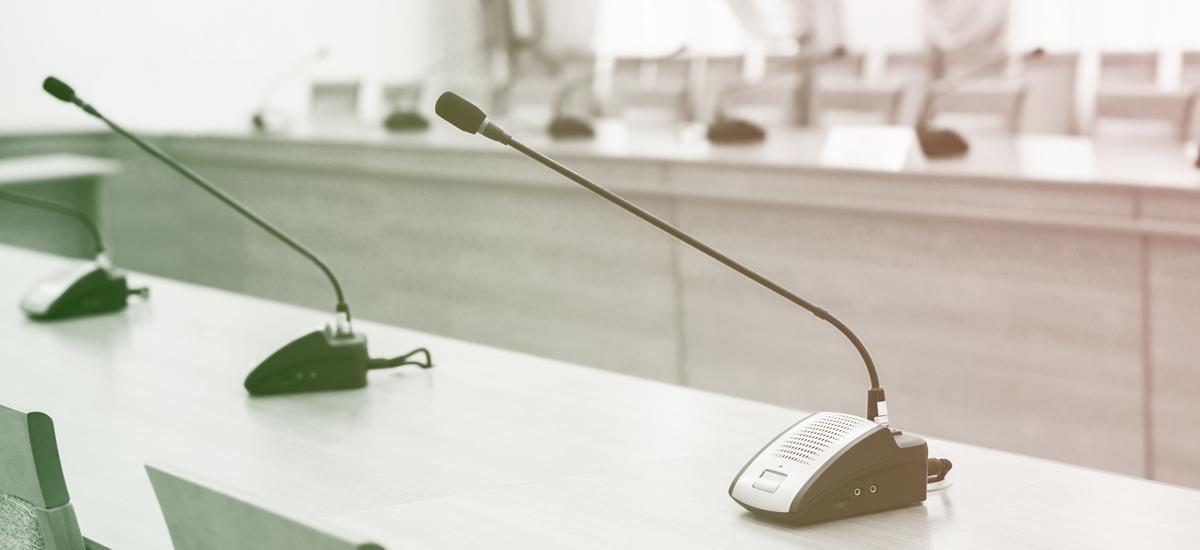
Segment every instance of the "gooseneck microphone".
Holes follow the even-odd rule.
[[[916,119],[915,129],[920,147],[926,156],[932,158],[944,158],[965,155],[969,150],[969,144],[962,135],[951,129],[938,129],[929,127],[929,122],[935,111],[934,107],[937,100],[961,89],[965,85],[973,81],[978,77],[1004,65],[1008,60],[1007,56],[997,56],[956,74],[933,81],[922,103]],[[1037,59],[1045,55],[1043,48],[1036,48],[1025,53],[1021,57],[1026,61]]]
[[[527,146],[514,138],[497,125],[489,120],[484,112],[472,103],[451,92],[446,92],[439,97],[435,109],[439,116],[459,129],[471,134],[480,133],[492,140],[511,147],[683,242],[831,324],[851,342],[861,357],[867,369],[871,386],[868,396],[868,418],[884,424],[887,420],[886,404],[883,389],[880,385],[873,360],[862,342],[849,327],[826,310],[803,298],[627,200]]]
[[[320,269],[333,287],[337,300],[336,309],[340,318],[337,326],[340,332],[348,332],[350,328],[350,310],[345,300],[340,283],[330,268],[315,254],[238,201],[165,153],[160,149],[146,142],[105,117],[90,105],[80,99],[69,85],[52,76],[46,78],[42,87],[54,97],[68,103],[73,103],[89,114],[105,123],[108,127],[198,186],[306,258]]]
[[[0,200],[70,217],[78,221],[89,232],[94,248],[94,262],[68,269],[40,282],[22,297],[19,305],[29,318],[39,321],[47,321],[119,311],[127,307],[129,295],[148,297],[148,288],[130,288],[124,272],[113,268],[107,256],[104,242],[96,223],[82,211],[65,205],[21,194],[0,191]]]
[[[94,221],[80,210],[57,203],[21,194],[0,191],[0,200],[59,214],[75,219],[87,230],[92,240],[95,255],[99,256],[105,253],[105,246],[99,230]]]
[[[927,484],[943,481],[949,462],[928,461],[928,446],[922,438],[889,428],[885,397],[869,352],[851,329],[830,313],[632,203],[520,142],[494,123],[479,108],[455,94],[447,91],[437,101],[436,114],[467,133],[478,134],[513,148],[795,304],[834,326],[852,343],[865,364],[870,380],[866,418],[834,412],[816,412],[786,429],[751,458],[730,484],[729,494],[740,505],[757,514],[791,523],[814,523],[917,504],[926,500]]]
[[[252,124],[255,129],[261,132],[271,131],[276,124],[269,120],[269,114],[267,110],[267,106],[273,93],[301,72],[328,56],[330,50],[326,47],[320,47],[303,58],[278,76],[266,86],[262,94],[257,108],[251,119]]]
[[[353,331],[351,314],[340,283],[328,265],[309,249],[289,236],[249,208],[158,148],[126,130],[100,113],[81,99],[69,85],[52,76],[45,79],[43,87],[49,94],[62,101],[75,104],[84,111],[106,124],[109,128],[231,208],[263,230],[307,259],[323,273],[330,283],[336,296],[336,321],[332,327],[306,335],[288,344],[270,356],[251,372],[244,384],[250,394],[286,393],[362,387],[366,385],[366,370],[373,368],[385,368],[406,363],[397,359],[372,359],[368,357],[365,337]],[[427,361],[420,366],[431,367],[432,361]]]
[[[767,130],[761,125],[746,119],[731,116],[732,103],[740,95],[775,82],[779,79],[795,75],[786,71],[776,72],[769,66],[766,72],[768,77],[752,83],[738,82],[725,87],[719,93],[715,102],[716,110],[713,121],[706,130],[706,136],[710,142],[718,144],[739,144],[760,142],[766,140]],[[803,65],[809,69],[806,74],[799,75],[803,79],[811,79],[815,77],[815,68],[826,63],[835,62],[847,56],[847,49],[839,46],[827,52],[801,54]],[[811,83],[801,83],[802,86],[811,86]]]

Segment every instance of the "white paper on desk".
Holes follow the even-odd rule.
[[[820,159],[821,165],[889,171],[900,171],[913,164],[916,153],[916,138],[912,128],[905,126],[835,126],[829,130],[825,138]]]
[[[1094,148],[1090,140],[1074,136],[1026,135],[1020,137],[1017,142],[1018,162],[1023,176],[1058,178],[1074,178],[1088,180],[1096,177],[1096,161]]]

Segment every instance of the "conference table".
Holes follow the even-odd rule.
[[[0,332],[0,404],[48,413],[54,420],[66,479],[85,536],[116,549],[170,548],[169,536],[143,468],[148,461],[184,470],[301,518],[355,532],[388,548],[989,548],[1200,548],[1200,491],[939,439],[929,439],[930,454],[952,459],[951,486],[931,493],[923,505],[806,527],[777,524],[754,517],[727,496],[728,485],[745,461],[772,437],[807,414],[802,411],[629,376],[362,320],[355,327],[367,335],[374,356],[396,355],[422,345],[432,352],[435,368],[374,371],[367,389],[253,398],[241,387],[245,373],[279,345],[329,320],[332,314],[134,272],[130,282],[150,286],[151,296],[115,314],[51,323],[28,321],[15,306],[21,294],[42,278],[79,260],[0,245]],[[920,434],[923,426],[908,424],[903,406],[895,406],[891,416],[895,427]],[[1003,431],[1013,428],[1000,421],[977,429]]]
[[[541,128],[504,124],[530,144],[838,315],[868,344],[895,405],[927,432],[948,439],[1200,488],[1200,438],[1196,438],[1199,342],[1188,328],[1200,324],[1200,172],[1193,164],[1195,151],[1178,142],[1117,136],[969,135],[972,150],[962,158],[920,160],[892,170],[876,161],[899,158],[887,128],[874,140],[860,129],[774,129],[762,144],[717,146],[688,129],[600,127],[596,140],[550,140]],[[857,354],[822,322],[509,149],[436,123],[426,132],[391,134],[375,128],[320,128],[276,134],[240,132],[148,135],[154,142],[316,251],[337,270],[360,317],[573,363],[780,405],[823,410],[857,410],[864,378]],[[329,288],[305,260],[116,136],[94,131],[0,136],[0,157],[68,152],[119,161],[121,172],[101,179],[97,201],[112,260],[131,269],[303,306],[328,308]],[[76,225],[36,213],[63,238],[80,238]],[[0,232],[0,242],[31,247],[25,231]],[[1005,421],[1012,430],[978,430]],[[915,396],[945,395],[937,404]]]

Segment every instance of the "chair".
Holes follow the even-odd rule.
[[[883,63],[884,78],[888,80],[909,83],[924,83],[931,78],[930,66],[931,62],[927,52],[919,51],[909,51],[907,52],[890,52],[885,55]]]
[[[1184,51],[1181,56],[1180,80],[1182,88],[1195,90],[1200,88],[1200,51]],[[1192,122],[1192,127],[1189,132],[1189,138],[1193,140],[1200,139],[1194,122],[1199,114],[1196,106],[1194,106],[1190,114]]]
[[[1018,133],[1021,128],[1022,113],[1027,93],[1027,87],[1023,80],[980,80],[966,85],[961,89],[935,99],[932,110],[934,119],[941,125],[960,127],[998,126],[1009,133]],[[953,117],[954,122],[946,121]]]
[[[358,115],[360,87],[360,82],[317,82],[312,85],[310,110],[314,116],[325,117],[347,117],[352,118]]]
[[[1130,84],[1147,85],[1153,85],[1157,79],[1158,52],[1103,52],[1100,56],[1100,82],[1101,89],[1115,85],[1119,87]]]
[[[729,91],[735,89],[743,83],[745,79],[744,56],[710,56],[702,58],[703,75],[700,80],[703,89],[700,104],[700,119],[707,121],[713,120],[722,106],[718,104]]]
[[[316,127],[339,129],[353,128],[357,129],[364,125],[360,117],[360,95],[362,87],[360,82],[352,81],[338,81],[336,82],[317,82],[312,84],[310,91],[310,113],[311,121]]]
[[[1185,141],[1189,135],[1193,110],[1197,97],[1195,89],[1190,87],[1177,90],[1164,90],[1157,87],[1158,57],[1157,52],[1107,52],[1100,55],[1100,84],[1097,92],[1095,108],[1096,130],[1104,124],[1106,132],[1113,126],[1120,126],[1122,133],[1144,133],[1147,129],[1161,134],[1162,127],[1178,141]]]
[[[898,124],[900,118],[902,103],[907,85],[894,79],[881,82],[869,82],[866,77],[866,55],[852,51],[843,57],[817,65],[816,108],[821,124],[828,125],[843,123]]]
[[[1186,86],[1193,86],[1200,85],[1200,51],[1187,51],[1182,53],[1181,58],[1181,62],[1180,79],[1182,84]]]
[[[1078,95],[1080,56],[1077,52],[1045,53],[1037,59],[1028,59],[1023,61],[1022,73],[1028,88],[1021,126],[1021,131],[1039,133],[1078,134],[1080,130]]]
[[[822,122],[827,125],[837,122],[865,122],[859,119],[866,113],[878,119],[868,122],[891,125],[899,123],[905,88],[901,83],[869,83],[861,80],[823,79],[818,82],[817,103]],[[854,119],[848,118],[848,114],[852,114]]]
[[[1028,90],[1023,79],[1005,78],[1008,63],[995,63],[989,70],[981,71],[981,67],[1004,57],[1003,53],[986,51],[944,52],[931,50],[923,52],[895,52],[887,54],[884,61],[885,78],[889,81],[928,88],[938,78],[956,79],[958,75],[971,72],[972,80],[950,85],[955,89],[933,100],[930,113],[939,125],[957,127],[998,127],[1009,133],[1020,131],[1023,108]],[[911,93],[900,108],[899,122],[916,124],[923,113],[928,94],[928,89],[923,93]]]
[[[611,102],[605,111],[632,122],[670,123],[685,120],[697,114],[689,111],[689,66],[686,59],[618,58],[613,63]]]
[[[26,413],[0,406],[0,550],[83,550],[87,548],[103,548],[93,543],[88,545],[82,536],[69,496],[62,471],[52,420],[46,414],[38,412]]]
[[[166,466],[147,464],[146,470],[160,505],[175,550],[384,550],[381,546],[371,543],[354,542],[354,535],[339,532],[332,526],[317,528],[281,513],[256,504],[247,498],[216,489],[212,484]]]

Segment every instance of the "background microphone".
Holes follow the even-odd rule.
[[[985,74],[1007,63],[1007,56],[998,56],[978,65],[951,76],[932,81],[916,120],[915,129],[920,146],[925,155],[930,158],[942,158],[964,155],[969,149],[969,144],[961,134],[950,129],[935,129],[929,127],[929,121],[934,112],[934,104],[937,99],[949,95],[976,80],[978,76]],[[1045,52],[1041,47],[1025,52],[1021,57],[1026,61],[1033,60],[1044,56]]]
[[[592,84],[594,79],[590,74],[569,80],[562,86],[555,99],[551,120],[547,127],[547,132],[553,139],[585,139],[594,137],[595,131],[592,123],[583,116],[572,115],[568,111],[568,104],[571,98],[579,91]]]
[[[760,125],[751,121],[730,116],[731,104],[739,95],[777,80],[782,77],[794,76],[786,72],[776,73],[769,69],[765,73],[774,75],[753,83],[737,83],[727,86],[720,92],[716,101],[716,110],[713,123],[707,128],[707,137],[711,142],[720,144],[731,143],[751,143],[764,141],[767,131]],[[828,52],[820,54],[803,54],[807,59],[802,63],[806,70],[799,77],[803,79],[810,79],[814,77],[813,67],[845,58],[847,52],[844,47],[838,47]]]
[[[253,395],[365,387],[367,382],[366,373],[368,369],[414,364],[427,368],[433,366],[428,353],[422,348],[393,359],[372,359],[368,356],[366,338],[352,330],[350,310],[338,280],[330,268],[314,253],[234,198],[156,147],[124,129],[78,98],[71,87],[54,77],[47,77],[42,85],[45,90],[60,100],[74,104],[106,124],[109,128],[222,202],[287,246],[306,258],[322,271],[332,286],[336,296],[336,321],[332,326],[304,335],[281,348],[257,366],[246,378],[245,387]],[[407,360],[414,354],[423,354],[425,360],[419,363]]]
[[[276,124],[268,120],[270,118],[266,110],[272,94],[298,74],[319,62],[328,56],[329,48],[323,46],[309,54],[278,76],[267,85],[261,95],[256,110],[252,117],[252,124],[255,129],[263,132],[273,130]]]
[[[824,309],[808,301],[762,275],[754,271],[618,195],[578,174],[519,141],[489,120],[484,112],[472,103],[451,92],[441,94],[436,104],[436,114],[459,129],[471,134],[480,133],[492,140],[511,147],[683,242],[829,323],[839,330],[853,345],[860,355],[867,369],[871,386],[868,392],[867,418],[881,424],[887,424],[887,411],[884,390],[880,385],[873,361],[860,339],[841,321]]]
[[[88,230],[94,245],[94,262],[62,272],[39,283],[22,297],[20,306],[29,318],[37,320],[53,320],[118,311],[126,308],[128,295],[148,296],[148,288],[129,288],[124,272],[113,268],[106,254],[106,249],[100,232],[94,221],[81,211],[65,205],[21,194],[0,191],[0,200],[67,216],[76,220]],[[60,93],[68,102],[73,98],[73,91],[59,81],[55,87],[56,98]]]

